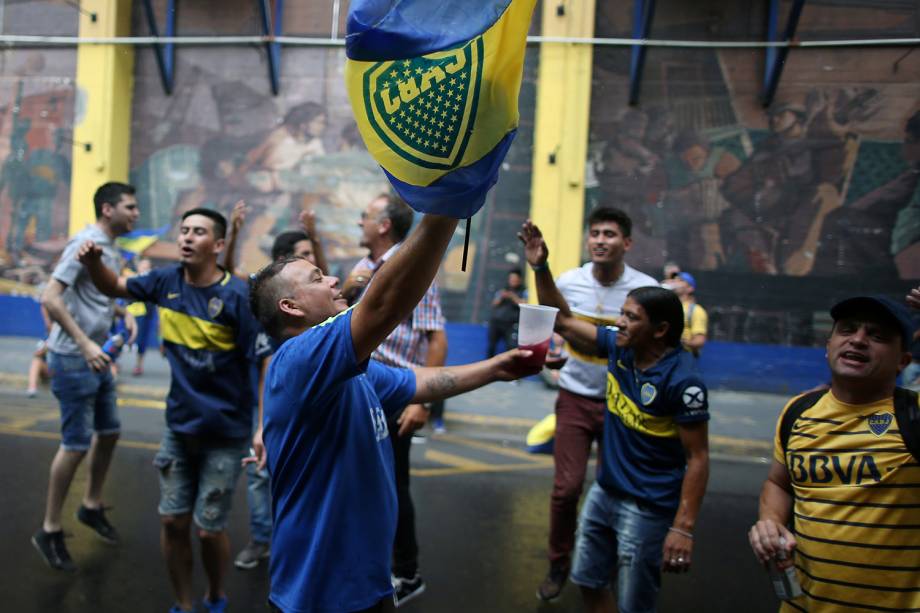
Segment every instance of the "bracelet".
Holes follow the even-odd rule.
[[[532,266],[530,266],[533,272],[540,272],[548,269],[548,264],[549,263],[545,262],[544,263],[538,266],[530,265]]]
[[[692,533],[672,526],[668,528],[668,530],[677,533],[690,539],[693,539],[693,535]]]

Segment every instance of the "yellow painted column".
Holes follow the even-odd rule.
[[[69,231],[71,235],[95,220],[93,194],[100,185],[108,181],[127,181],[129,170],[131,108],[133,85],[134,48],[127,45],[80,44],[77,50],[76,95],[72,161]],[[82,0],[79,27],[79,37],[101,37],[130,36],[131,0]],[[97,18],[94,23],[86,13],[95,13]]]
[[[531,199],[531,217],[543,232],[550,250],[550,266],[555,275],[579,265],[583,243],[582,225],[584,216],[585,178],[588,139],[593,52],[591,44],[543,43],[540,48],[537,88]],[[579,0],[575,2],[543,2],[542,36],[591,38],[594,34],[595,0]],[[564,6],[564,14],[558,15],[557,6]]]

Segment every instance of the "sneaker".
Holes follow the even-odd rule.
[[[554,601],[559,597],[567,579],[568,571],[563,565],[557,563],[551,565],[549,572],[538,588],[537,593],[538,599],[547,602]]]
[[[433,423],[433,433],[439,435],[446,434],[447,432],[446,428],[444,424],[444,420],[441,418],[436,418]]]
[[[215,601],[211,601],[206,596],[202,601],[202,603],[208,613],[226,613],[228,602],[226,596],[224,596]]]
[[[119,537],[117,531],[109,522],[105,516],[105,511],[103,506],[98,509],[89,509],[81,504],[76,514],[76,519],[93,530],[101,540],[110,545],[114,545],[119,543]]]
[[[27,391],[27,396],[30,398],[35,398],[37,395],[37,389],[35,388],[28,388]]]
[[[74,572],[76,568],[65,545],[63,531],[58,531],[49,533],[40,528],[31,538],[31,542],[51,569]]]
[[[259,565],[260,561],[269,558],[270,554],[270,546],[265,543],[250,541],[243,550],[242,549],[234,561],[234,565],[238,568],[244,570],[252,569]]]
[[[394,598],[396,607],[401,606],[424,593],[426,585],[420,575],[417,572],[413,578],[393,577],[394,593]]]

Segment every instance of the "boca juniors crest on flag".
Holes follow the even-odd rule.
[[[348,15],[346,83],[357,123],[368,150],[385,171],[394,188],[415,210],[463,219],[471,216],[483,205],[487,192],[497,180],[498,170],[514,136],[518,121],[517,105],[526,39],[535,0],[446,0],[434,3],[429,0],[354,0]]]

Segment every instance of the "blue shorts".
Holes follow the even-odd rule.
[[[52,392],[59,401],[61,417],[62,448],[69,451],[86,451],[90,448],[93,432],[102,435],[120,433],[121,427],[117,412],[115,393],[115,382],[109,369],[99,372],[92,370],[83,357],[59,354],[49,351],[48,362]]]
[[[194,521],[201,529],[211,532],[222,532],[227,524],[235,486],[242,469],[241,461],[248,452],[249,439],[231,439],[213,440],[175,432],[167,428],[153,463],[159,471],[160,497],[158,512],[164,516],[174,516],[192,513]]]
[[[595,482],[587,494],[581,514],[571,575],[572,582],[580,586],[595,589],[602,589],[610,585],[611,578],[615,576],[617,605],[619,613],[654,612],[660,584],[660,569],[665,538],[673,520],[674,513],[651,508],[630,497],[621,497],[608,492]]]

